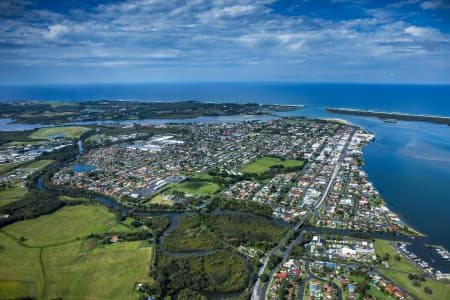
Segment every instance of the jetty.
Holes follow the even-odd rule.
[[[450,117],[438,116],[427,115],[415,114],[409,114],[393,112],[384,112],[369,110],[364,110],[344,108],[333,108],[327,107],[326,111],[334,113],[362,116],[375,117],[385,120],[394,120],[417,121],[428,122],[440,124],[445,124],[450,126]]]

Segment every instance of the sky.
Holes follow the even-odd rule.
[[[339,0],[280,1],[262,0],[188,0],[184,1],[170,0],[77,1],[73,0],[43,1],[21,0],[0,0],[0,85],[23,85],[97,83],[239,81],[341,82],[450,84],[450,1],[442,0],[353,1]]]

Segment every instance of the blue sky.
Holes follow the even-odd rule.
[[[450,83],[450,1],[440,0],[357,1],[335,0],[286,1],[256,0],[193,0],[179,1],[162,0],[86,1],[64,0],[54,1],[0,0],[0,85],[23,84],[105,83],[194,81],[281,81],[314,82],[432,83]]]

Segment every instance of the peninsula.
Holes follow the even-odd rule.
[[[0,118],[11,118],[17,123],[25,123],[29,124],[37,123],[49,125],[59,125],[72,122],[101,121],[114,121],[128,119],[136,120],[151,119],[186,119],[207,116],[257,115],[269,115],[275,112],[295,110],[299,106],[279,105],[268,105],[252,103],[219,103],[190,101],[168,102],[122,101],[96,100],[98,101],[60,102],[26,101],[15,101],[3,103]]]
[[[383,112],[368,110],[363,110],[344,108],[326,108],[327,112],[343,114],[352,115],[373,117],[377,117],[381,119],[395,120],[416,121],[428,122],[440,124],[445,124],[450,126],[450,117],[434,116],[429,115],[409,114],[401,113],[393,112],[395,113],[387,112]]]

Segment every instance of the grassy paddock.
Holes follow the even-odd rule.
[[[45,298],[50,299],[60,297],[67,299],[137,299],[137,295],[133,290],[136,282],[152,282],[148,274],[152,251],[150,247],[141,247],[142,241],[118,243],[90,249],[84,241],[78,242],[44,249],[43,258],[47,276],[47,285]]]
[[[37,131],[30,135],[30,138],[35,139],[43,139],[48,138],[52,136],[60,136],[70,138],[78,138],[84,133],[91,129],[90,128],[78,126],[66,126],[62,127],[57,127],[41,128],[37,130]]]
[[[20,245],[13,239],[2,232],[0,232],[0,244],[1,248],[0,253],[0,299],[6,299],[30,296],[35,297],[39,295],[39,290],[42,286],[42,274],[39,262],[39,249],[35,248],[27,248]]]
[[[19,199],[25,195],[27,191],[26,187],[22,187],[22,183],[19,181],[20,182],[16,182],[12,183],[12,186],[0,191],[0,206],[4,205]]]
[[[283,166],[285,168],[302,167],[304,163],[302,160],[282,160],[278,158],[268,157],[263,157],[249,164],[241,169],[241,173],[252,174],[262,174],[269,171],[273,167],[279,165]]]
[[[15,163],[11,163],[1,164],[0,167],[0,174],[8,172],[16,168],[25,163],[26,162],[13,162]]]
[[[7,226],[0,231],[0,299],[10,299],[24,297],[31,297],[39,299],[53,299],[59,297],[66,299],[136,299],[138,295],[134,290],[136,282],[154,283],[148,274],[152,251],[150,247],[141,241],[131,242],[123,242],[105,245],[99,244],[93,239],[88,240],[82,239],[76,241],[76,237],[88,235],[90,233],[122,232],[133,230],[118,222],[116,216],[103,207],[93,205],[65,207],[52,214],[29,220],[23,221]],[[23,243],[13,237],[23,237],[29,238]],[[129,224],[132,220],[128,219],[124,221]]]
[[[24,168],[27,169],[39,170],[44,168],[54,162],[54,160],[37,160],[25,165]]]
[[[67,242],[73,240],[77,237],[83,237],[93,233],[116,232],[125,232],[131,229],[119,223],[115,215],[103,207],[94,205],[88,206],[77,205],[64,207],[52,214],[39,217],[35,219],[27,220],[15,223],[4,228],[3,230],[17,238],[24,237],[26,238],[25,244],[31,246],[43,246]]]

